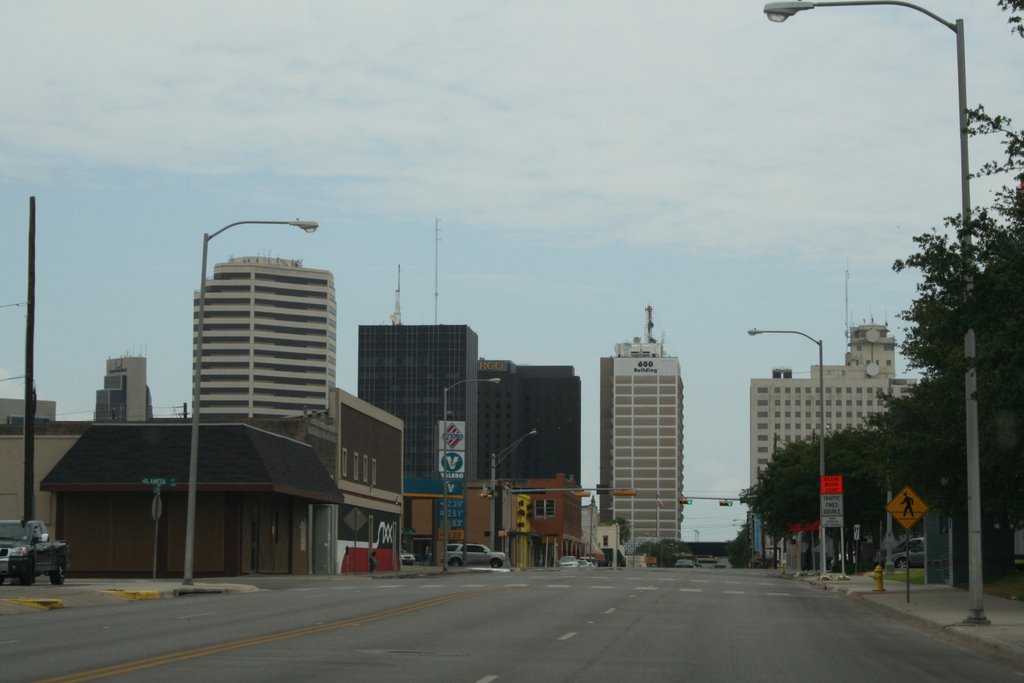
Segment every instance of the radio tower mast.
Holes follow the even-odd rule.
[[[393,326],[401,325],[400,302],[400,265],[399,263],[398,268],[397,287],[395,291],[395,299],[394,312],[389,317]]]

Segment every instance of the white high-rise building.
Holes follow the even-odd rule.
[[[204,417],[283,417],[327,409],[329,391],[336,383],[336,307],[333,274],[329,271],[303,267],[300,260],[250,256],[234,258],[215,266],[213,279],[207,281],[204,325],[203,368],[200,403]],[[198,295],[194,294],[193,344],[198,327]]]
[[[896,378],[895,343],[885,325],[870,323],[852,327],[844,365],[811,366],[809,376],[794,378],[791,368],[773,368],[771,378],[751,379],[750,387],[750,483],[756,484],[758,474],[768,466],[775,451],[788,443],[815,439],[819,429],[821,404],[819,389],[820,372],[824,371],[825,432],[861,426],[869,415],[883,411],[884,407],[878,398],[879,392],[898,396],[912,388],[917,380]]]
[[[637,541],[659,538],[679,540],[683,516],[679,502],[683,488],[683,382],[678,358],[665,355],[662,344],[649,336],[647,342],[639,339],[616,345],[615,356],[600,359],[600,392],[601,416],[600,439],[601,485],[611,489],[636,490],[635,497],[601,495],[602,521],[607,523],[618,517],[626,519],[631,527],[631,537]]]

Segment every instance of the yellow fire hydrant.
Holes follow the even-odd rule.
[[[883,575],[883,569],[881,565],[876,565],[872,573],[872,577],[875,584],[873,591],[876,592],[883,592],[885,591]]]

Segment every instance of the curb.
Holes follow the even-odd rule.
[[[3,600],[4,602],[41,609],[58,609],[64,606],[63,601],[59,599],[27,599],[12,598]]]
[[[104,589],[97,592],[113,595],[127,599],[134,600],[141,600],[160,599],[163,595],[157,591],[134,591],[119,589]]]

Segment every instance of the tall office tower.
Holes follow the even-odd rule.
[[[678,358],[665,355],[662,344],[648,335],[646,342],[636,338],[631,342],[616,344],[614,357],[600,358],[600,458],[602,487],[637,491],[634,497],[601,495],[601,519],[607,523],[620,516],[630,523],[632,538],[636,541],[658,538],[678,540],[683,516],[679,501],[683,488],[683,382]]]
[[[250,256],[234,258],[215,266],[213,280],[207,280],[200,403],[203,417],[280,417],[300,415],[309,410],[327,410],[328,392],[336,383],[336,307],[333,275],[327,270],[305,268],[299,260]],[[198,320],[198,295],[194,294],[194,322]],[[194,344],[197,327],[194,323],[193,332]]]
[[[147,359],[143,357],[134,357],[124,356],[117,358],[108,358],[106,362],[106,374],[104,378],[104,388],[96,391],[96,404],[94,418],[96,422],[143,422],[153,419],[152,399],[147,382]]]
[[[895,355],[896,344],[886,326],[872,323],[852,327],[844,365],[811,366],[808,377],[794,378],[791,368],[773,368],[771,378],[752,379],[750,383],[749,423],[750,435],[750,483],[756,484],[758,474],[768,466],[775,451],[786,443],[817,439],[821,415],[820,378],[823,370],[824,389],[825,431],[859,427],[869,415],[885,410],[877,394],[900,395],[911,390],[917,380],[896,378]]]
[[[498,455],[534,428],[538,434],[524,439],[504,456],[496,469],[496,477],[504,479],[554,478],[558,473],[572,475],[579,481],[581,461],[581,386],[572,366],[534,366],[518,365],[508,360],[480,360],[478,364],[479,379],[499,378],[500,384],[481,383],[479,389],[478,412],[478,476],[482,479],[490,477],[490,454]]]
[[[447,408],[451,419],[466,421],[466,479],[476,479],[477,409],[478,382],[466,380],[477,380],[478,337],[467,325],[359,325],[357,396],[404,421],[404,476],[408,478],[437,478],[439,450],[437,424],[443,417],[443,401],[445,389],[450,388],[447,395]]]

